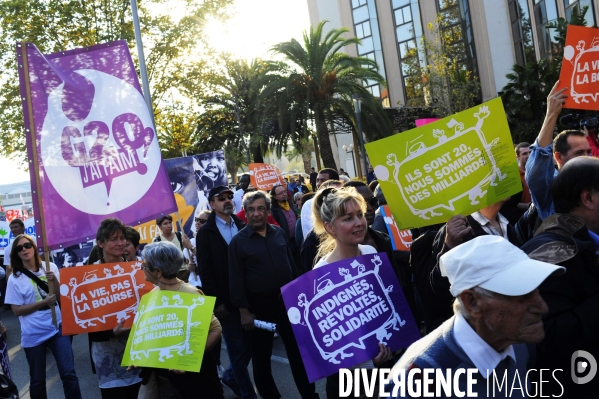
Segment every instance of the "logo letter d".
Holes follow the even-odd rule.
[[[597,372],[597,363],[594,357],[588,351],[579,350],[574,352],[571,358],[571,376],[574,383],[579,384],[585,384],[591,381],[595,376]],[[589,373],[584,377],[577,377],[576,372],[581,373],[585,370],[590,365]],[[581,362],[576,365],[576,359],[580,357],[584,358],[587,362]]]

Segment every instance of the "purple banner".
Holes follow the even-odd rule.
[[[55,249],[93,239],[100,223],[104,218],[117,217],[127,224],[139,224],[175,210],[176,206],[168,176],[164,167],[153,122],[142,94],[126,41],[120,41],[43,56],[32,43],[18,43],[16,47],[33,196],[40,192],[43,197],[43,212],[46,230],[43,238],[37,201],[33,201],[38,235],[51,249]],[[40,170],[35,170],[33,161],[36,154]],[[37,187],[36,175],[41,181]],[[31,135],[31,131],[35,132],[35,141]]]
[[[419,330],[395,274],[385,253],[362,255],[362,256],[333,263],[313,270],[301,276],[281,289],[285,304],[310,382],[315,381],[335,373],[341,368],[349,368],[376,357],[379,351],[378,342],[384,343],[393,351],[406,347],[420,338]]]

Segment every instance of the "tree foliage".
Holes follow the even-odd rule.
[[[275,45],[272,50],[276,54],[283,56],[287,64],[277,63],[270,63],[269,80],[263,93],[264,98],[272,97],[278,99],[278,124],[281,134],[290,138],[296,146],[300,144],[300,140],[308,138],[308,125],[312,122],[316,131],[320,153],[325,167],[337,168],[329,139],[333,118],[343,118],[355,127],[355,116],[352,99],[352,95],[359,94],[363,103],[365,132],[371,137],[384,137],[392,133],[392,124],[385,114],[379,99],[374,98],[362,83],[366,81],[375,81],[384,85],[384,80],[377,70],[377,62],[363,57],[353,57],[339,51],[345,46],[361,43],[357,38],[344,39],[347,29],[333,29],[324,34],[325,20],[315,28],[311,27],[309,31],[304,31],[302,44],[295,39]]]
[[[14,43],[21,41],[33,42],[41,52],[46,54],[76,48],[89,46],[99,43],[123,39],[128,41],[134,60],[137,58],[130,5],[128,0],[6,0],[0,3],[0,61],[4,70],[0,91],[0,127],[3,133],[0,137],[0,155],[24,154],[25,142],[22,132],[23,120],[19,93]],[[207,45],[202,41],[204,25],[209,17],[226,18],[226,8],[233,0],[138,0],[141,30],[155,114],[159,123],[157,127],[159,135],[172,130],[172,126],[162,124],[172,122],[165,115],[177,111],[176,115],[181,115],[180,104],[172,103],[170,94],[181,86],[186,74],[192,72],[200,76],[209,57]],[[167,11],[174,7],[179,7],[183,17],[176,21]]]
[[[465,49],[459,50],[463,44],[462,31],[443,27],[454,23],[460,16],[448,16],[440,13],[435,22],[429,23],[427,27],[436,39],[432,41],[422,38],[422,48],[425,54],[421,54],[418,47],[406,49],[406,74],[410,75],[406,89],[406,93],[408,98],[407,105],[417,107],[432,107],[437,117],[444,117],[469,108],[475,105],[480,101],[480,82],[464,61],[465,57]]]

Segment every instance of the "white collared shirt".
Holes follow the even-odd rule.
[[[456,341],[485,379],[487,378],[502,360],[509,356],[516,362],[516,357],[512,344],[499,353],[496,351],[477,334],[459,312],[454,321],[454,336]]]
[[[508,227],[509,221],[500,213],[497,214],[497,220],[501,227],[501,232],[497,231],[488,219],[478,211],[471,214],[472,218],[479,223],[485,232],[490,235],[501,236],[506,239],[508,239]]]

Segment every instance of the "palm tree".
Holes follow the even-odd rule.
[[[353,94],[359,94],[365,107],[370,110],[375,110],[369,114],[377,116],[366,125],[375,126],[378,133],[384,136],[392,134],[392,124],[384,112],[379,99],[374,98],[362,83],[367,81],[385,84],[383,77],[377,71],[376,61],[363,57],[353,57],[339,51],[348,45],[359,44],[360,40],[356,38],[345,39],[343,35],[348,29],[334,29],[323,35],[323,28],[327,21],[322,21],[316,28],[311,27],[309,32],[304,31],[302,45],[295,39],[275,45],[272,51],[285,57],[287,63],[270,63],[269,81],[262,93],[263,98],[278,98],[278,124],[281,134],[291,136],[293,141],[309,137],[307,121],[312,121],[315,127],[324,167],[337,168],[329,139],[333,118],[343,118],[352,122],[355,128],[355,116],[351,98]]]
[[[261,99],[260,95],[263,85],[261,77],[266,70],[265,63],[259,60],[253,60],[249,63],[244,60],[231,59],[223,55],[222,69],[213,75],[208,86],[209,90],[212,94],[201,99],[201,103],[208,111],[215,111],[225,118],[217,118],[215,128],[224,120],[228,120],[230,129],[230,121],[234,122],[234,136],[229,139],[229,145],[234,140],[237,147],[245,147],[248,154],[248,163],[250,159],[254,162],[263,162],[263,155],[268,149],[269,139],[268,135],[273,128],[271,121],[266,113],[271,107],[267,107],[268,101]],[[210,130],[210,124],[202,126]]]

